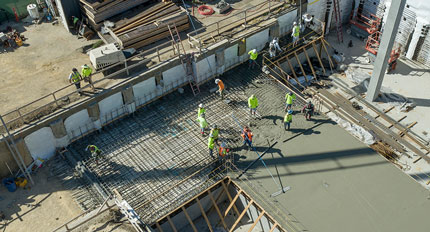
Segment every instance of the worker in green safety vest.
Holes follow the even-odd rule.
[[[287,129],[289,130],[290,129],[290,125],[292,121],[292,116],[293,112],[292,110],[288,110],[288,111],[285,116],[284,119],[284,129],[287,130]]]
[[[206,120],[203,116],[199,116],[197,119],[198,122],[200,126],[200,130],[202,135],[204,135],[204,132],[205,130],[208,126],[208,124]]]
[[[69,78],[69,82],[75,84],[76,87],[79,94],[82,95],[81,91],[80,87],[81,89],[81,83],[80,83],[82,79],[82,77],[76,68],[73,68],[72,71],[72,73],[70,73]]]
[[[293,23],[292,35],[291,35],[293,38],[293,47],[297,45],[299,39],[300,31],[300,26],[296,24],[298,23],[296,22]]]
[[[90,151],[93,158],[95,158],[96,162],[97,165],[98,163],[98,162],[101,157],[101,151],[97,146],[93,145],[89,145],[86,147],[86,151]]]
[[[256,63],[256,60],[258,56],[258,53],[256,49],[254,49],[248,52],[248,53],[250,57],[249,58],[249,68],[252,68],[253,69]]]
[[[219,135],[219,129],[215,123],[212,127],[212,128],[210,132],[209,137],[212,137],[219,147],[218,137]]]
[[[255,116],[256,114],[256,110],[258,106],[258,100],[255,95],[251,95],[248,100],[248,105],[250,109],[250,114]]]
[[[213,137],[210,137],[209,135],[208,140],[208,144],[209,152],[210,156],[214,159],[215,158],[213,154],[214,144],[215,146]]]
[[[89,83],[93,91],[95,90],[92,80],[92,69],[86,64],[82,66],[82,76],[84,80],[84,81]]]
[[[285,111],[286,111],[292,108],[293,101],[296,99],[296,95],[294,93],[290,92],[288,92],[285,97],[286,104]]]
[[[200,103],[199,106],[198,113],[198,117],[202,117],[205,118],[205,108],[204,108],[202,103]]]

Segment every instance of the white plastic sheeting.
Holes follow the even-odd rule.
[[[51,158],[55,153],[56,145],[56,140],[50,127],[44,127],[32,133],[24,138],[24,141],[30,153],[34,160],[35,159],[40,158],[44,160]]]
[[[328,117],[351,134],[352,135],[364,143],[368,145],[372,145],[376,142],[375,138],[376,137],[360,126],[353,124],[338,117],[335,113],[331,112],[330,111],[327,115]]]

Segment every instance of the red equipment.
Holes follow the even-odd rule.
[[[368,63],[370,63],[374,61],[376,57],[379,48],[381,36],[382,36],[382,32],[377,31],[369,35],[369,36],[366,43],[366,47],[365,47],[368,52]],[[401,45],[397,43],[395,43],[394,47],[398,47],[393,49],[392,50],[390,54],[390,58],[388,61],[389,65],[387,69],[387,73],[392,70],[395,70],[397,64],[397,60],[400,56],[401,52]]]
[[[365,38],[372,34],[380,29],[381,21],[381,19],[375,15],[366,11],[360,7],[359,7],[351,13],[350,21],[349,22],[351,25],[351,32],[353,31],[356,36]]]

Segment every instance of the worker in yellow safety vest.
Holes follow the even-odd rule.
[[[92,69],[86,64],[82,66],[82,74],[84,81],[89,83],[93,91],[95,90],[92,80]]]
[[[296,24],[298,23],[296,22],[293,23],[292,35],[291,35],[293,38],[293,46],[296,46],[298,42],[299,38],[300,30],[300,26]]]
[[[219,147],[218,136],[219,138],[219,129],[215,123],[212,127],[212,128],[210,132],[209,137],[212,137]]]
[[[198,113],[198,117],[202,117],[205,118],[205,108],[204,108],[202,103],[200,103],[199,106]]]
[[[93,158],[95,158],[96,162],[97,165],[98,163],[98,162],[101,157],[101,151],[97,146],[93,145],[89,145],[86,147],[86,151],[90,151]]]
[[[284,128],[286,131],[288,127],[288,131],[290,129],[290,125],[292,121],[292,116],[293,112],[292,110],[288,110],[288,111],[285,116],[284,119]]]
[[[212,158],[215,159],[214,155],[213,154],[214,144],[215,146],[214,141],[215,140],[211,137],[208,137],[208,143],[209,153]]]
[[[256,60],[258,56],[258,53],[256,49],[254,49],[248,52],[248,53],[250,57],[249,58],[249,68],[252,68],[253,69],[256,63]]]
[[[72,71],[72,73],[70,73],[69,78],[69,82],[75,84],[76,87],[79,94],[80,95],[82,95],[81,91],[80,87],[81,89],[81,83],[80,83],[82,79],[82,77],[76,68],[73,68]]]
[[[290,92],[288,92],[285,97],[286,104],[285,111],[290,110],[292,107],[293,102],[296,98],[296,95],[294,93]]]
[[[204,135],[204,131],[208,126],[208,124],[206,120],[203,116],[199,116],[197,119],[198,122],[200,126],[200,130],[202,135]]]
[[[251,95],[248,100],[248,105],[250,109],[250,114],[255,116],[256,114],[256,110],[258,106],[258,100],[255,95]]]

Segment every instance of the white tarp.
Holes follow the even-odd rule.
[[[352,124],[338,117],[335,113],[330,112],[326,115],[334,121],[343,128],[355,137],[364,143],[368,145],[372,145],[376,142],[375,137],[369,132],[362,127],[355,124]]]

